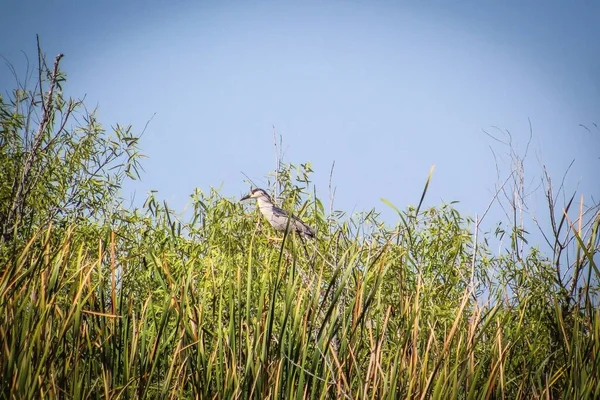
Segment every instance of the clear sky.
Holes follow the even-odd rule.
[[[532,1],[300,1],[172,1],[7,1],[0,15],[0,53],[23,72],[24,52],[34,57],[36,32],[49,56],[65,52],[63,69],[69,74],[68,91],[74,96],[86,95],[88,105],[99,105],[99,118],[106,126],[132,123],[139,132],[156,112],[140,144],[145,155],[143,181],[126,187],[127,198],[133,190],[140,201],[151,188],[181,211],[195,188],[220,187],[224,196],[237,197],[248,190],[242,172],[263,185],[265,175],[275,167],[272,125],[283,138],[286,162],[312,162],[318,193],[326,201],[330,168],[335,160],[336,208],[349,212],[377,208],[391,224],[395,221],[393,212],[379,200],[384,197],[401,208],[418,202],[430,165],[437,165],[426,205],[459,200],[459,209],[472,216],[485,210],[497,179],[490,145],[501,155],[505,150],[482,132],[496,127],[510,131],[518,148],[524,149],[529,133],[529,119],[533,128],[533,141],[526,169],[528,188],[533,189],[539,184],[540,163],[546,164],[557,182],[573,159],[575,163],[567,178],[568,190],[578,186],[586,198],[600,199],[600,131],[592,125],[600,123],[600,3],[595,1],[552,2]],[[0,68],[0,87],[4,92],[14,86],[8,70]],[[540,212],[543,192],[531,198]],[[488,216],[491,222],[501,217],[498,209]],[[501,166],[507,171],[507,157]],[[591,133],[578,125],[591,127]]]

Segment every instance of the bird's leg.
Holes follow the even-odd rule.
[[[300,234],[299,236],[301,241],[304,249],[305,253],[307,259],[310,259],[309,253],[308,252],[306,243],[304,239]]]
[[[276,237],[272,237],[267,235],[267,240],[270,242],[274,243],[278,243],[283,241],[283,238]]]

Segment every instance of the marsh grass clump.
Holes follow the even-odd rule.
[[[463,217],[451,204],[426,209],[420,204],[397,211],[398,225],[387,227],[374,210],[354,216],[327,212],[310,185],[310,165],[281,164],[275,177],[281,206],[303,210],[303,218],[316,228],[318,238],[305,244],[296,236],[281,234],[279,242],[270,241],[271,229],[256,212],[215,192],[196,191],[191,198],[193,213],[180,217],[153,193],[141,209],[126,210],[116,196],[123,180],[137,177],[140,156],[132,129],[117,127],[108,133],[80,102],[63,99],[59,56],[50,66],[39,51],[40,85],[28,93],[21,85],[8,100],[0,99],[0,161],[3,173],[0,185],[0,379],[3,398],[370,398],[600,398],[600,337],[598,249],[599,209],[571,201],[559,208],[548,190],[552,227],[545,233],[553,250],[549,256],[526,244],[528,233],[519,219],[491,234],[480,233],[479,220]],[[491,252],[488,240],[510,238],[501,253]]]

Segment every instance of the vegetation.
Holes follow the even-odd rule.
[[[384,225],[375,211],[350,216],[325,210],[323,203],[311,194],[310,165],[280,165],[274,185],[285,207],[295,210],[318,231],[318,240],[305,242],[292,236],[274,242],[272,229],[254,212],[214,191],[193,193],[194,212],[186,220],[151,194],[142,209],[127,210],[117,198],[124,179],[137,178],[140,156],[132,129],[118,126],[107,132],[81,102],[63,98],[64,75],[60,70],[60,54],[49,66],[40,50],[38,80],[30,90],[19,84],[8,99],[0,98],[0,385],[3,398],[361,398],[600,398],[600,330],[598,253],[600,216],[597,205],[587,208],[573,197],[561,208],[548,177],[545,181],[552,228],[542,232],[554,252],[548,256],[527,244],[528,233],[523,222],[518,167],[498,189],[497,201],[503,201],[511,217],[509,225],[488,234],[479,232],[479,219],[464,218],[450,204],[423,210],[421,205],[397,211],[399,223],[394,228]],[[501,251],[492,253],[489,242],[501,240]]]

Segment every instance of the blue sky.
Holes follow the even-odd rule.
[[[318,193],[326,201],[330,168],[335,160],[336,208],[349,212],[377,208],[391,224],[395,221],[393,212],[379,200],[384,197],[401,208],[418,202],[430,165],[437,165],[426,202],[429,206],[459,200],[458,208],[468,215],[482,214],[491,198],[497,178],[491,145],[499,155],[506,151],[481,131],[509,130],[518,149],[524,149],[532,122],[533,139],[526,168],[526,183],[531,190],[539,184],[540,164],[546,164],[557,182],[573,159],[575,163],[566,180],[568,190],[579,189],[586,199],[600,198],[600,132],[592,123],[600,124],[600,7],[597,2],[523,2],[443,1],[421,2],[312,1],[294,2],[202,2],[182,1],[24,2],[9,0],[0,17],[0,53],[23,72],[24,52],[33,57],[37,32],[48,55],[65,52],[63,68],[69,75],[68,90],[74,96],[86,96],[88,106],[99,106],[99,118],[106,126],[131,123],[139,132],[156,112],[140,144],[148,156],[142,181],[125,187],[126,195],[142,200],[150,189],[155,189],[177,209],[183,210],[194,188],[220,187],[225,196],[237,197],[248,189],[242,171],[259,184],[275,166],[272,126],[283,138],[285,161],[296,163],[312,162]],[[7,68],[0,71],[0,86],[5,91],[14,85]],[[532,195],[532,212],[544,212],[542,191]],[[503,217],[497,208],[488,217],[491,223]],[[500,165],[507,173],[508,157]],[[590,126],[591,133],[578,125]]]

